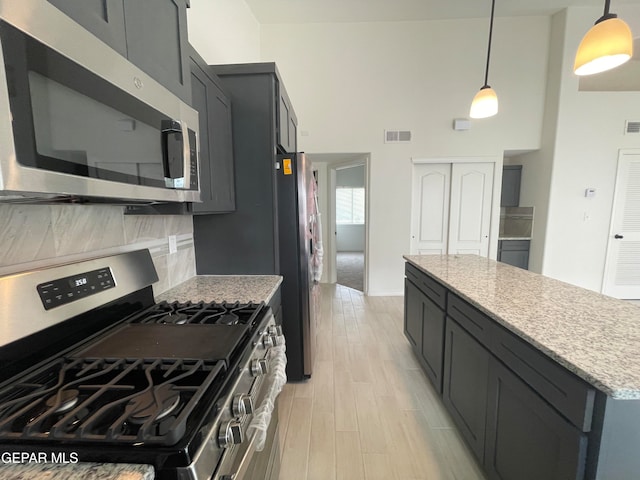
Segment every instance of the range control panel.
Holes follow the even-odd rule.
[[[37,285],[37,290],[45,309],[48,310],[77,300],[100,292],[115,287],[115,282],[111,270],[107,267],[77,275],[54,280],[50,282],[44,283]]]

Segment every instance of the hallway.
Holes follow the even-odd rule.
[[[483,475],[420,368],[403,333],[403,297],[366,297],[361,292],[339,285],[322,284],[321,316],[318,320],[318,345],[313,376],[308,382],[287,384],[279,398],[280,437],[282,449],[282,462],[280,480],[356,480],[360,479],[429,480],[484,480]]]

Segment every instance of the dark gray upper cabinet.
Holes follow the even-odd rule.
[[[278,109],[278,141],[281,151],[288,153],[296,152],[297,148],[297,120],[287,93],[281,81],[278,85],[278,94],[279,98]]]
[[[252,77],[256,79],[263,77],[268,77],[274,80],[274,88],[262,93],[267,96],[273,115],[273,131],[275,144],[279,153],[293,153],[297,151],[297,118],[283,82],[275,63],[263,63],[236,64],[222,65],[213,65],[214,71],[222,80],[224,84],[240,77]]]
[[[52,4],[122,55],[127,57],[127,44],[125,36],[124,5],[122,0],[47,0]]]
[[[190,86],[187,29],[186,0],[136,0],[124,2],[124,13],[128,56],[129,60],[186,102],[190,101]]]
[[[192,210],[194,214],[220,213],[227,213],[235,210],[235,192],[231,102],[229,98],[218,83],[220,81],[192,47],[190,51],[191,74],[192,106],[199,112],[200,174],[200,186],[202,203],[192,203]]]
[[[186,9],[188,5],[188,0],[82,0],[48,0],[54,5],[89,31],[127,58],[150,76],[186,102],[190,102],[191,98],[189,68]]]
[[[515,207],[519,206],[522,165],[509,165],[503,167],[502,187],[501,198],[501,207]]]

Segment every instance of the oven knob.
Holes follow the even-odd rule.
[[[253,401],[251,396],[246,394],[238,394],[234,396],[232,403],[232,413],[234,417],[240,417],[249,414],[253,413]]]
[[[268,364],[266,359],[255,359],[251,361],[251,375],[255,377],[268,373]]]
[[[272,325],[268,327],[268,333],[273,336],[281,336],[283,335],[282,326],[278,325]]]
[[[242,443],[243,439],[243,433],[241,428],[241,424],[236,421],[232,420],[223,424],[220,428],[218,435],[218,443],[221,448],[227,448],[233,445]]]
[[[272,338],[273,343],[275,346],[279,346],[283,344],[283,337],[278,335],[274,335],[270,338]]]
[[[270,348],[274,346],[273,338],[270,335],[266,334],[263,336],[262,343],[262,344],[265,349]]]

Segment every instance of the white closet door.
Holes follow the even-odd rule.
[[[412,223],[411,253],[423,255],[428,254],[446,254],[448,249],[449,211],[451,164],[414,164],[413,178]]]
[[[489,249],[489,241],[493,187],[493,163],[452,163],[450,215],[449,240],[449,254],[475,254],[487,257]]]
[[[603,293],[619,298],[628,299],[640,299],[640,154],[634,154],[622,153],[619,160],[611,228],[603,286]]]

